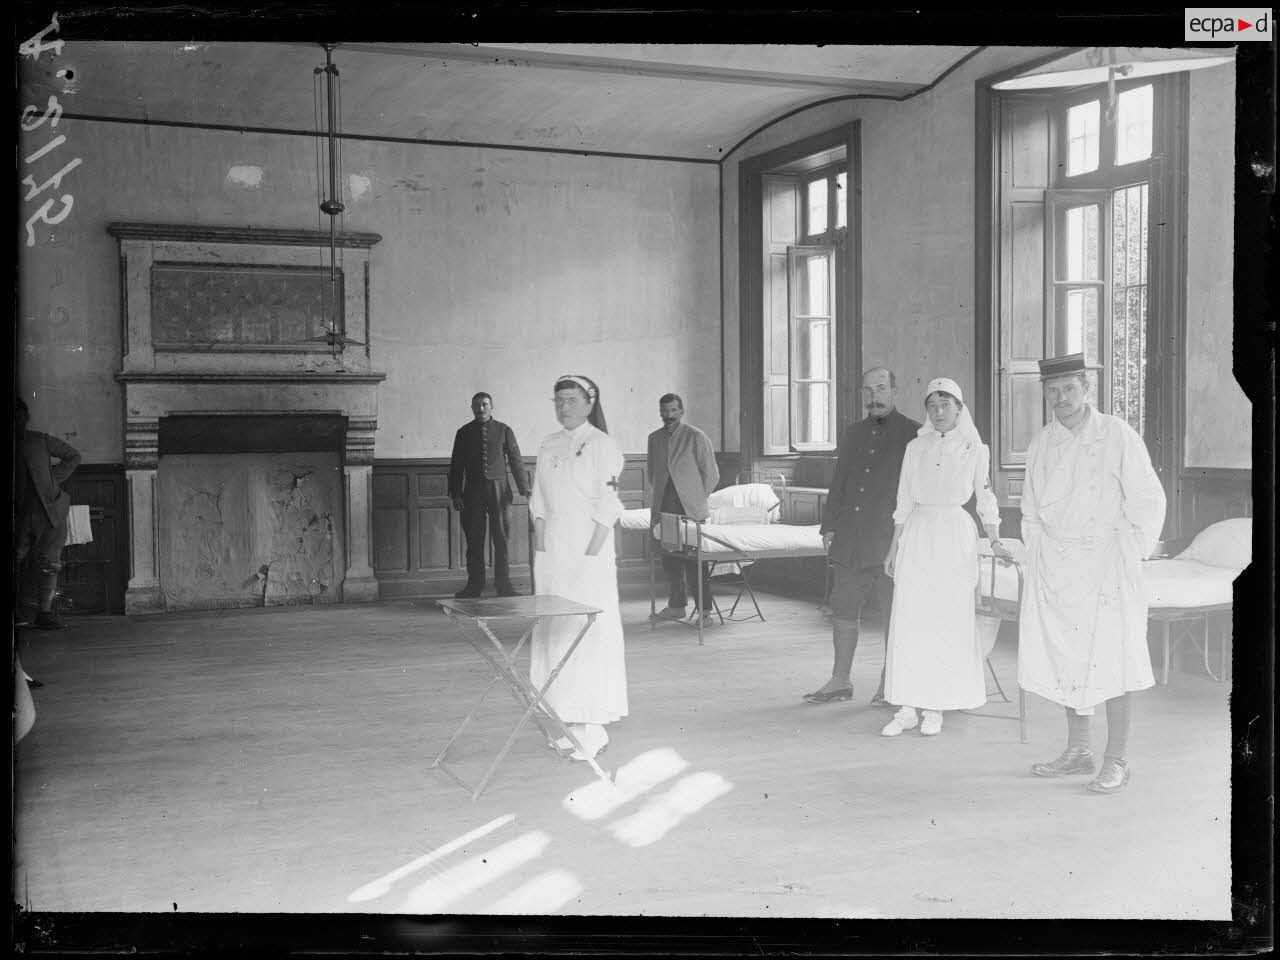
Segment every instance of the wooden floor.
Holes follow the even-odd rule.
[[[812,601],[762,597],[768,621],[715,626],[699,648],[694,631],[672,623],[649,629],[647,600],[624,600],[631,715],[614,726],[602,764],[617,772],[618,787],[604,788],[583,765],[553,755],[530,725],[477,803],[429,763],[487,683],[487,668],[430,601],[77,620],[63,632],[22,637],[23,665],[46,685],[35,692],[38,716],[16,759],[14,899],[34,911],[314,912],[828,917],[1229,918],[1229,730],[1226,686],[1188,673],[1137,697],[1131,742],[1132,784],[1118,796],[1089,795],[1082,779],[1037,780],[1027,767],[1058,754],[1064,734],[1061,708],[1030,697],[1031,743],[1019,744],[1016,722],[948,713],[942,736],[879,737],[890,711],[867,706],[884,653],[881,631],[868,631],[857,653],[854,702],[813,707],[799,696],[826,680],[830,666],[829,623]],[[452,754],[461,774],[477,778],[517,718],[514,699],[497,687]],[[1013,686],[1015,652],[1003,637],[993,659],[1006,688]],[[1105,720],[1094,720],[1095,745],[1105,739]]]

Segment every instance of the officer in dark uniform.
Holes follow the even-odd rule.
[[[529,497],[529,482],[516,439],[510,427],[492,418],[493,401],[489,394],[480,391],[470,403],[475,418],[456,432],[448,478],[448,492],[455,509],[460,512],[467,545],[468,585],[454,596],[461,598],[479,598],[485,585],[485,538],[487,524],[494,551],[494,571],[498,596],[517,596],[510,580],[508,542],[513,495],[507,480],[508,466],[522,497]]]
[[[880,598],[887,622],[892,596],[892,580],[885,574],[884,563],[894,530],[893,516],[901,467],[907,444],[916,437],[921,424],[896,411],[896,377],[886,368],[874,368],[863,374],[862,395],[868,417],[847,427],[838,446],[838,458],[820,529],[832,564],[832,588],[830,597],[833,627],[834,663],[831,678],[819,689],[804,696],[811,703],[846,701],[852,699],[851,670],[859,634],[859,621],[863,609],[874,595]],[[872,703],[883,701],[884,671]]]

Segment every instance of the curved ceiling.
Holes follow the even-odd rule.
[[[870,96],[900,99],[925,88],[978,48],[972,46],[651,44],[503,44],[340,43],[332,56],[341,76],[341,130],[349,136],[500,145],[579,152],[624,154],[715,162],[754,131],[785,114],[835,97]],[[59,56],[21,63],[21,103],[43,103],[55,93],[67,115],[124,120],[308,132],[315,129],[313,90],[325,53],[317,43],[68,41]]]

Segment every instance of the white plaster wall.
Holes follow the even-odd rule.
[[[1190,119],[1187,193],[1188,211],[1186,386],[1185,465],[1191,467],[1251,468],[1251,404],[1232,374],[1233,316],[1235,73],[1233,64],[1190,72]]]
[[[373,249],[370,293],[373,367],[388,374],[379,392],[378,458],[448,456],[455,428],[470,417],[469,397],[479,389],[495,395],[498,416],[512,424],[528,454],[556,426],[549,400],[555,376],[576,371],[597,378],[611,429],[627,452],[643,452],[646,434],[657,426],[656,399],[671,389],[686,396],[692,418],[720,445],[718,174],[713,165],[351,141],[344,146],[344,170],[358,190],[347,198],[346,230],[379,232],[385,239]],[[33,426],[69,438],[91,463],[122,460],[122,395],[113,375],[121,363],[117,246],[104,229],[113,220],[261,227],[322,228],[316,208],[313,144],[308,138],[132,126],[62,119],[66,154],[83,158],[63,186],[76,197],[72,214],[57,228],[37,227],[37,247],[20,246],[19,388],[33,410]]]
[[[933,376],[951,376],[967,393],[974,386],[974,250],[975,80],[1044,55],[1049,48],[988,48],[966,62],[930,91],[903,102],[865,99],[837,102],[806,111],[768,128],[742,147],[724,165],[723,189],[725,220],[722,246],[727,278],[724,287],[726,449],[740,450],[738,238],[739,163],[745,159],[853,122],[861,121],[862,173],[862,279],[863,357],[859,369],[845,373],[856,378],[867,367],[886,364],[898,374],[901,407],[914,414],[922,404],[923,387]]]
[[[906,101],[854,100],[817,107],[768,128],[736,151],[723,166],[724,223],[722,253],[726,267],[722,294],[726,350],[724,379],[725,449],[740,450],[738,164],[744,159],[859,120],[862,152],[862,264],[863,368],[885,363],[899,374],[901,406],[918,412],[923,386],[932,376],[951,375],[967,393],[974,387],[974,317],[975,81],[1039,58],[1053,50],[1047,47],[990,47],[969,60],[930,91]],[[1191,72],[1188,256],[1187,466],[1246,467],[1250,465],[1250,405],[1231,375],[1233,205],[1234,69],[1228,66]]]

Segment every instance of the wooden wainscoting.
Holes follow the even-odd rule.
[[[460,519],[448,496],[448,458],[376,460],[373,469],[372,538],[374,565],[381,598],[443,596],[454,592],[466,584],[465,542]],[[516,492],[510,534],[511,576],[518,589],[527,590],[530,585],[530,547],[528,502]],[[640,455],[628,457],[620,482],[620,497],[627,509],[644,505],[645,457]],[[621,537],[618,542],[621,568],[644,568],[646,546],[642,538]],[[525,464],[532,483],[536,459],[526,458]],[[490,548],[487,559],[489,584],[492,588],[492,553]]]
[[[743,462],[738,469],[744,481],[767,483],[777,487],[780,479],[789,487],[829,488],[833,477],[837,458],[834,451],[830,453],[761,457],[749,463]]]
[[[1178,539],[1189,539],[1211,524],[1224,519],[1253,516],[1252,485],[1252,471],[1245,469],[1211,468],[1184,468],[1180,475],[1180,525],[1176,535]]]

